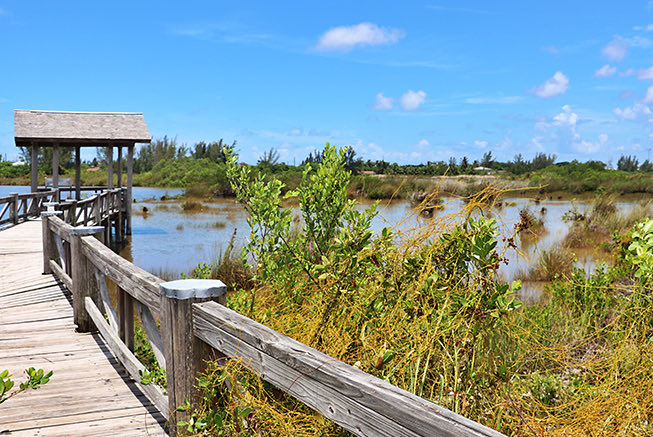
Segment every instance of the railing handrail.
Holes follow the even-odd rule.
[[[31,217],[38,217],[43,208],[44,200],[48,198],[52,199],[57,197],[58,192],[55,188],[54,190],[23,194],[13,193],[8,196],[0,197],[0,226],[9,223],[14,224],[18,224],[22,219],[25,220]],[[9,210],[9,214],[6,218],[5,215]]]
[[[309,347],[225,307],[224,285],[219,281],[208,281],[212,288],[202,288],[204,283],[199,280],[165,282],[114,253],[91,235],[103,232],[101,227],[74,227],[57,217],[61,212],[45,212],[43,216],[44,254],[44,272],[56,274],[72,291],[75,323],[82,332],[98,329],[110,348],[137,382],[145,368],[133,355],[133,307],[137,310],[159,363],[167,372],[168,397],[155,385],[141,385],[142,389],[164,416],[179,419],[188,414],[176,411],[185,399],[197,400],[196,378],[214,348],[220,357],[224,355],[242,360],[263,378],[356,435],[392,435],[498,436],[502,434],[426,400]],[[118,311],[113,308],[107,289],[106,277],[115,283],[118,290]],[[161,314],[160,331],[154,321],[154,314]],[[171,426],[171,434],[176,434],[176,428]]]

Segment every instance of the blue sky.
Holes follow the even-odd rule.
[[[521,152],[528,159],[538,152],[555,153],[559,160],[598,159],[615,163],[623,153],[647,159],[653,138],[653,2],[577,1],[526,2],[522,1],[329,2],[113,1],[0,1],[0,153],[12,159],[18,156],[13,140],[13,109],[143,112],[153,137],[173,136],[183,143],[218,140],[237,141],[242,160],[252,163],[267,149],[275,147],[285,162],[298,162],[326,142],[353,146],[361,157],[410,164],[466,156],[474,160],[489,151],[504,161]]]

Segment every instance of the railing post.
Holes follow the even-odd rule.
[[[133,352],[134,346],[134,308],[132,296],[121,288],[117,287],[118,319],[118,324],[119,336],[128,348],[129,350]]]
[[[12,202],[10,210],[10,215],[13,225],[18,224],[18,193],[11,193],[10,196],[14,198],[10,201]]]
[[[50,259],[54,259],[54,252],[53,254],[55,248],[52,237],[49,227],[49,217],[64,214],[60,211],[55,211],[51,210],[49,211],[41,212],[42,228],[42,236],[43,258],[43,274],[51,274]]]
[[[176,435],[175,423],[185,418],[188,413],[174,411],[187,400],[196,405],[198,398],[198,393],[195,387],[197,374],[204,369],[206,360],[211,359],[213,354],[213,349],[193,334],[192,304],[212,300],[224,304],[226,300],[226,286],[219,280],[188,279],[168,282],[160,284],[161,301],[161,326],[163,342],[163,346],[165,353],[171,423],[171,435]]]
[[[95,277],[93,264],[84,256],[82,248],[82,236],[95,235],[102,235],[103,227],[79,227],[71,230],[71,239],[70,243],[71,255],[71,276],[73,287],[72,287],[74,322],[77,326],[77,332],[91,332],[96,330],[95,325],[85,308],[85,297],[90,296],[99,308],[101,304],[99,288]]]
[[[76,220],[77,212],[77,200],[73,200],[71,203],[70,207],[69,216],[69,221],[72,226],[76,226],[77,224],[77,218]]]
[[[94,207],[94,214],[95,216],[94,225],[100,226],[102,224],[101,221],[101,199],[102,199],[100,194],[96,194],[96,197],[93,205]]]

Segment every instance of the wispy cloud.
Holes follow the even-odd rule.
[[[641,69],[639,70],[637,75],[638,79],[644,80],[645,79],[653,79],[653,67],[650,67],[646,69]]]
[[[516,103],[522,100],[524,96],[499,96],[497,97],[470,97],[465,99],[465,102],[471,104],[511,104]]]
[[[340,51],[344,52],[349,51],[358,46],[375,46],[395,43],[405,36],[403,30],[380,27],[373,23],[366,22],[355,25],[349,26],[341,26],[333,28],[321,35],[314,50],[323,51]]]
[[[493,15],[497,14],[495,12],[481,9],[467,8],[449,7],[437,5],[426,5],[426,8],[434,10],[454,12],[458,12],[478,14]]]
[[[616,36],[615,38],[602,48],[601,53],[611,61],[620,61],[624,59],[628,52],[628,49],[626,43],[622,37]]]
[[[300,53],[305,50],[307,41],[301,41],[273,34],[262,32],[257,29],[253,29],[246,25],[235,22],[199,22],[175,26],[169,29],[169,33],[177,36],[218,43],[237,44],[249,46],[262,46],[278,50],[294,52]]]
[[[538,97],[543,98],[549,98],[565,93],[569,86],[569,79],[562,72],[558,71],[551,78],[546,81],[541,85],[535,87],[530,91]]]
[[[599,69],[594,73],[594,77],[603,78],[610,77],[616,74],[617,69],[615,66],[611,66],[608,64],[606,64]]]

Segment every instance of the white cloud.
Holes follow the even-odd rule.
[[[430,145],[429,141],[425,139],[421,139],[417,145],[418,148],[423,149],[429,147]]]
[[[599,77],[603,78],[612,76],[616,73],[617,69],[615,66],[610,66],[609,64],[605,64],[604,66],[599,69],[595,72],[594,77]]]
[[[653,67],[650,67],[646,69],[640,69],[638,72],[638,79],[653,79]]]
[[[542,46],[542,50],[554,55],[558,55],[560,54],[560,50],[556,47],[552,45],[548,45],[543,47]]]
[[[648,88],[645,96],[642,102],[642,103],[646,104],[650,104],[653,103],[653,86],[652,86]]]
[[[647,31],[653,31],[653,24],[649,24],[646,28]]]
[[[379,110],[389,110],[393,108],[394,104],[394,99],[390,97],[385,97],[382,93],[378,93],[376,96],[376,102],[374,106],[374,109]]]
[[[600,143],[593,142],[585,140],[578,142],[573,144],[574,148],[577,152],[584,153],[588,154],[597,152],[601,147]]]
[[[559,95],[563,93],[568,89],[569,85],[569,79],[562,72],[558,71],[549,79],[542,84],[532,89],[532,91],[537,97],[544,98],[550,98]]]
[[[426,94],[424,91],[420,90],[416,92],[412,90],[408,90],[407,92],[402,95],[400,99],[400,103],[403,109],[407,111],[412,111],[417,109],[424,103],[426,98]]]
[[[599,135],[599,142],[602,144],[606,144],[608,140],[608,135],[604,133]]]
[[[301,135],[301,133],[302,133],[300,129],[293,129],[290,131],[290,135],[297,136]]]
[[[396,29],[390,29],[377,26],[376,24],[363,22],[357,25],[336,27],[329,30],[320,37],[318,43],[315,48],[321,51],[351,51],[354,47],[367,45],[372,46],[398,42],[397,41],[405,36],[402,30]]]
[[[578,121],[578,117],[576,113],[572,112],[570,105],[564,105],[562,108],[563,112],[553,117],[554,122],[553,124],[557,126],[566,126],[575,127]]]
[[[650,121],[653,114],[648,106],[644,104],[640,103],[636,103],[631,107],[626,107],[623,109],[619,108],[615,108],[613,112],[620,120],[637,121]],[[648,97],[648,91],[647,94]]]
[[[601,51],[602,54],[612,61],[620,61],[624,59],[628,51],[627,46],[622,37],[617,36],[604,47]]]
[[[487,141],[483,141],[475,140],[474,143],[477,147],[483,148],[487,147],[488,143]]]

